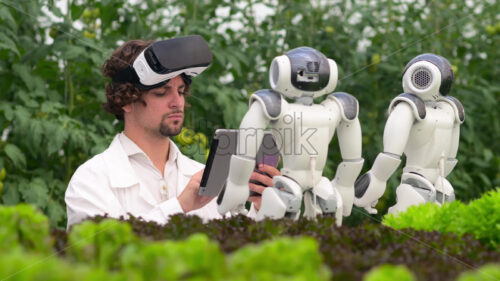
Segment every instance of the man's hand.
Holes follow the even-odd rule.
[[[263,174],[254,171],[251,176],[250,180],[252,181],[261,183],[262,185],[257,184],[250,182],[248,183],[250,190],[259,194],[263,194],[262,193],[266,187],[273,187],[273,177],[281,175],[280,171],[274,167],[264,164],[259,164],[258,171],[265,173]],[[249,196],[248,201],[252,202],[256,211],[260,210],[262,198],[261,196]]]
[[[200,186],[201,180],[204,170],[203,169],[193,175],[183,191],[178,197],[178,200],[185,214],[190,211],[198,209],[204,206],[211,201],[215,197],[211,196],[202,196],[198,195],[198,191]]]

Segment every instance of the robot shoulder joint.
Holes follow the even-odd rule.
[[[258,101],[262,105],[265,110],[264,111],[267,117],[271,120],[275,120],[279,118],[281,114],[282,110],[282,99],[281,95],[277,92],[269,89],[260,90],[252,94],[249,101],[250,105],[255,101]]]
[[[425,119],[426,113],[426,109],[424,101],[416,95],[408,93],[404,93],[399,95],[391,101],[388,112],[389,114],[393,111],[397,104],[401,103],[399,102],[404,102],[410,105],[413,110],[414,115],[416,119],[420,121],[421,120]]]
[[[338,92],[328,95],[328,99],[334,100],[339,106],[341,111],[343,121],[351,121],[357,118],[358,116],[359,111],[359,107],[358,100],[353,96],[347,93],[343,92]]]
[[[454,97],[450,96],[445,96],[443,100],[448,103],[453,107],[455,113],[455,117],[456,121],[460,123],[460,124],[464,122],[465,118],[465,113],[464,108],[462,104],[459,100]]]

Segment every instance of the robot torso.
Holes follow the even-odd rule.
[[[297,182],[303,189],[303,191],[311,188],[318,183],[321,178],[323,169],[325,165],[328,152],[329,144],[335,132],[336,127],[340,120],[340,113],[334,108],[329,108],[322,104],[305,105],[298,103],[291,103],[283,102],[282,113],[278,119],[274,120],[270,123],[270,127],[283,159],[283,168],[280,170],[283,175],[291,178]]]
[[[450,154],[450,149],[454,140],[453,130],[456,123],[454,108],[447,102],[442,100],[425,102],[425,110],[426,114],[424,119],[415,121],[411,129],[408,141],[404,151],[407,158],[404,172],[411,172],[420,174],[432,182],[435,182],[439,175],[439,162],[441,158],[446,159]]]

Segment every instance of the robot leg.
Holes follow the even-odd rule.
[[[436,201],[436,190],[433,184],[425,178],[417,174],[411,173],[403,173],[402,180],[400,186],[397,187],[396,192],[397,197],[396,199],[397,203],[393,206],[389,208],[388,213],[394,213],[405,211],[409,206],[427,203]]]
[[[302,190],[298,183],[291,179],[283,176],[274,176],[273,181],[274,187],[265,188],[262,194],[262,200],[261,207],[257,214],[256,220],[259,221],[265,218],[269,218],[278,219],[286,216],[295,219],[299,219],[302,197]]]
[[[342,198],[339,192],[333,187],[331,182],[325,177],[322,177],[318,184],[314,188],[314,192],[316,196],[316,202],[318,203],[322,213],[325,214],[331,213],[331,214],[335,213],[336,220],[336,224],[341,227],[343,215],[343,203]]]

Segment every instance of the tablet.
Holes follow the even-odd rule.
[[[198,193],[200,196],[217,196],[223,188],[229,173],[230,160],[232,155],[236,154],[238,135],[238,130],[226,129],[217,129],[213,139]],[[270,132],[266,131],[264,134],[263,140],[256,156],[256,166],[261,163],[276,166],[279,159],[279,150]]]
[[[228,176],[230,160],[231,156],[236,153],[237,145],[238,130],[222,129],[218,129],[215,133],[212,142],[209,154],[198,192],[199,195],[204,196],[217,196],[225,183]]]

